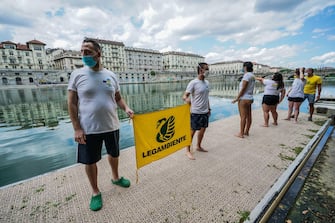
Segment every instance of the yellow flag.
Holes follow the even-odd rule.
[[[172,108],[155,112],[143,114],[135,115],[133,119],[133,124],[135,139],[136,161],[138,169],[152,162],[160,159],[169,155],[186,146],[191,144],[190,110],[190,106],[187,104]]]

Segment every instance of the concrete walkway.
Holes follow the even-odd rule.
[[[300,115],[298,124],[282,120],[286,115],[286,111],[279,111],[279,126],[261,127],[263,123],[263,115],[261,110],[254,110],[253,115],[253,123],[249,137],[242,139],[233,136],[238,132],[239,124],[239,115],[210,123],[202,146],[210,151],[207,153],[195,152],[196,161],[188,160],[183,149],[163,159],[142,168],[138,171],[139,181],[136,185],[136,164],[134,146],[121,152],[119,169],[120,175],[127,177],[132,181],[131,187],[127,189],[121,188],[111,184],[111,172],[105,157],[98,163],[99,171],[99,185],[102,192],[104,205],[101,211],[95,212],[90,211],[88,206],[91,194],[91,190],[82,165],[76,165],[31,179],[19,184],[1,188],[0,193],[1,200],[0,217],[0,222],[118,222],[137,222],[141,223],[174,222],[190,223],[195,222],[239,222],[244,212],[251,212],[296,156],[293,148],[304,147],[321,127],[316,122],[326,120],[326,117],[314,116],[314,122],[307,122],[307,114]]]

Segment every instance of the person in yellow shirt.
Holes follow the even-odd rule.
[[[307,97],[309,104],[309,116],[308,121],[312,121],[312,116],[314,112],[314,103],[320,99],[321,92],[322,86],[322,79],[320,76],[314,75],[314,69],[310,68],[308,68],[307,71],[306,83],[304,87],[304,96],[305,100]],[[318,91],[318,95],[316,97],[316,90]]]

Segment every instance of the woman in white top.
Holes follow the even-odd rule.
[[[300,68],[300,69],[297,68],[295,72],[296,76],[295,80],[293,82],[292,86],[288,92],[287,94],[289,103],[288,106],[288,115],[286,119],[284,120],[290,120],[293,110],[294,108],[294,119],[296,124],[297,122],[298,116],[299,114],[300,106],[304,100],[304,87],[306,83],[306,81],[304,77],[304,68]]]
[[[269,112],[271,112],[273,119],[274,120],[273,125],[278,125],[277,119],[278,121],[277,105],[282,101],[285,96],[285,90],[284,86],[283,77],[280,73],[276,72],[273,76],[272,79],[256,78],[258,80],[265,86],[264,89],[264,94],[262,102],[262,106],[264,118],[264,122],[263,126],[268,128],[269,124]]]
[[[240,90],[238,95],[236,99],[231,102],[235,104],[238,100],[238,107],[240,115],[240,132],[235,135],[236,136],[242,138],[244,138],[244,136],[248,136],[252,121],[252,117],[251,106],[253,102],[253,94],[255,83],[255,78],[252,72],[253,72],[253,66],[252,62],[244,62],[243,65],[243,70],[244,74],[239,86]]]

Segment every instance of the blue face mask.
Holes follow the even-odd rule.
[[[82,59],[83,63],[87,66],[91,67],[91,68],[95,66],[97,63],[98,62],[93,59],[93,56],[89,55],[87,56],[83,56]]]

